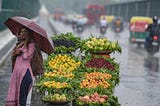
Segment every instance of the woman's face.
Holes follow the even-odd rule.
[[[26,39],[29,33],[27,29],[25,28],[21,28],[19,33],[17,37],[19,38],[17,39]]]

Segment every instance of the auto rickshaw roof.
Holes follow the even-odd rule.
[[[112,22],[112,20],[116,17],[112,15],[101,15],[100,17],[100,21],[101,20],[105,17],[108,22]]]
[[[150,24],[154,23],[153,22],[152,18],[150,17],[137,16],[133,16],[130,20],[130,23],[134,23],[138,21],[142,22],[145,21],[149,23]]]

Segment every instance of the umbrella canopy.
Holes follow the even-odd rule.
[[[20,27],[24,26],[28,28],[34,32],[33,36],[34,36],[35,41],[38,45],[42,51],[48,54],[52,53],[54,50],[52,46],[47,37],[47,33],[46,32],[44,28],[43,30],[43,28],[33,21],[24,17],[16,16],[8,18],[6,22],[4,24],[10,29],[13,34],[17,36],[18,32]]]

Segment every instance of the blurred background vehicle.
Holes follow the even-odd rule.
[[[108,27],[108,22],[106,18],[107,17],[103,17],[101,18],[100,16],[99,25],[99,29],[102,37],[103,36],[107,33],[106,32]]]
[[[62,16],[66,15],[65,14],[63,10],[64,9],[58,8],[54,10],[54,16],[53,16],[55,21],[61,21]]]
[[[76,17],[77,21],[77,25],[76,23],[77,27],[76,25],[77,31],[80,35],[84,30],[86,26],[87,22],[88,21],[86,17],[82,15],[77,15]]]
[[[130,20],[130,24],[129,28],[130,32],[129,42],[132,43],[137,44],[139,47],[140,45],[145,43],[145,40],[149,33],[147,32],[146,31],[146,27],[147,29],[148,25],[153,23],[152,18],[150,17],[135,16],[133,16]]]
[[[159,52],[159,44],[160,46],[159,41],[159,35],[160,37],[159,33],[158,35],[153,35],[149,37],[149,41],[146,43],[148,43],[146,47],[146,49],[148,53],[149,56],[153,56],[155,53]]]
[[[149,55],[151,55],[151,56],[158,52],[159,52],[160,40],[160,27],[158,23],[158,18],[159,17],[155,16],[151,19],[153,20],[153,24],[151,24],[147,27],[146,31],[150,32],[148,33],[150,34],[146,37],[145,42],[145,47]]]
[[[85,12],[85,16],[86,16],[88,20],[87,25],[95,25],[99,23],[99,19],[101,15],[105,15],[106,14],[104,5],[94,4],[90,4],[86,7]]]
[[[119,16],[115,16],[113,20],[112,19],[111,28],[115,33],[119,33],[123,31],[124,29],[124,19],[123,18]]]

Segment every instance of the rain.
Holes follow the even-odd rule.
[[[151,19],[152,21],[152,17],[156,16],[160,19],[160,12],[159,8],[160,2],[159,0],[36,0],[33,2],[32,0],[24,1],[15,0],[14,6],[9,5],[5,4],[8,3],[7,0],[0,0],[0,11],[1,23],[0,30],[1,28],[0,41],[0,45],[5,45],[0,47],[0,85],[2,85],[0,91],[0,106],[5,106],[7,93],[11,71],[11,52],[16,42],[16,40],[7,27],[4,26],[3,23],[8,18],[15,15],[23,16],[29,18],[33,20],[47,31],[48,38],[52,43],[52,38],[50,37],[63,33],[71,32],[77,37],[79,37],[83,39],[87,39],[92,36],[102,38],[106,38],[112,41],[118,41],[122,49],[122,53],[111,53],[111,57],[115,58],[116,62],[119,63],[119,67],[120,83],[115,87],[114,91],[114,95],[118,98],[118,102],[123,106],[160,106],[160,91],[159,93],[160,85],[160,71],[159,64],[160,55],[159,51],[151,55],[147,51],[145,47],[145,38],[141,38],[142,42],[135,42],[136,38],[131,38],[132,36],[131,24],[132,24],[131,18],[134,16],[139,17],[143,17],[142,20],[146,19],[149,24]],[[27,106],[47,106],[40,100],[40,96],[36,92],[35,88],[33,86],[32,92],[30,92],[27,102]],[[92,17],[90,19],[87,13],[87,6],[96,4],[104,7],[104,13],[101,13],[101,15]],[[100,23],[99,25],[100,16],[113,17],[111,18],[106,18],[108,22],[108,26],[105,33],[103,35],[100,31]],[[77,27],[73,28],[72,23],[74,19],[79,20],[77,19],[83,18],[84,23],[81,28]],[[117,32],[113,23],[116,22],[116,18],[120,19],[122,23],[121,29]],[[137,30],[132,33],[137,34],[146,31],[137,31]],[[21,4],[25,5],[22,12],[20,10],[23,6],[18,6]],[[43,54],[44,60],[49,55]],[[132,21],[134,22],[142,19],[138,18]],[[32,7],[28,7],[31,5],[32,3]],[[100,11],[96,12],[100,14]],[[144,17],[150,17],[147,19]],[[4,38],[2,36],[5,34]],[[14,10],[14,12],[10,11]],[[97,19],[94,17],[98,17]],[[75,54],[77,55],[77,51]],[[33,8],[33,10],[30,9]]]

